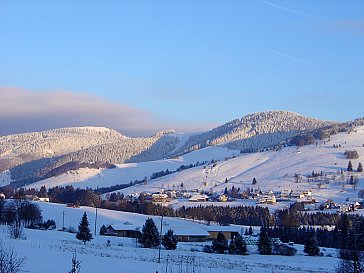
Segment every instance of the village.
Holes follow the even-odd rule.
[[[295,173],[291,178],[290,188],[271,189],[264,187],[264,191],[257,186],[258,182],[254,177],[251,183],[251,186],[242,191],[237,182],[231,181],[227,178],[219,184],[221,192],[216,191],[216,186],[209,189],[185,189],[182,183],[178,189],[162,189],[154,192],[146,191],[136,192],[125,195],[121,195],[125,200],[132,201],[152,202],[158,204],[169,206],[183,205],[188,207],[201,205],[205,206],[216,205],[220,206],[223,205],[248,205],[267,206],[272,210],[286,208],[293,203],[299,203],[303,204],[303,210],[308,211],[321,211],[328,210],[332,212],[338,212],[342,213],[356,211],[360,209],[364,209],[364,194],[363,190],[357,191],[360,173],[345,170],[341,170],[336,172],[321,172],[317,173],[313,172],[305,175]],[[343,193],[346,191],[350,191],[352,197],[348,197],[343,200],[334,200],[330,198],[325,199],[320,193],[329,187]],[[290,179],[287,173],[282,179]],[[207,187],[209,185],[205,180],[202,184]],[[351,192],[354,190],[354,197]]]

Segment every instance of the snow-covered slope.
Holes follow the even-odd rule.
[[[351,160],[355,170],[360,162],[364,162],[364,126],[360,126],[352,133],[342,133],[332,136],[330,140],[317,141],[317,146],[316,144],[299,147],[293,146],[284,148],[278,151],[272,151],[244,154],[238,157],[207,166],[200,166],[153,180],[146,185],[139,185],[121,190],[124,194],[145,191],[155,192],[162,189],[177,188],[182,182],[185,189],[192,190],[196,189],[220,193],[226,188],[234,186],[241,189],[252,188],[259,188],[263,191],[287,189],[298,190],[312,189],[317,200],[321,201],[332,198],[338,201],[344,201],[347,197],[351,199],[357,197],[358,191],[364,188],[364,173],[345,173],[343,178],[338,172],[347,168],[348,160],[344,154],[345,150],[357,150],[360,158]],[[307,178],[302,179],[302,183],[296,183],[295,174],[309,175],[313,172],[327,174],[326,178],[335,179],[335,182],[323,186],[319,189],[316,182],[307,183]],[[349,185],[342,186],[352,174],[358,176],[359,182],[356,191]],[[252,185],[252,180],[255,177],[259,183]],[[224,183],[227,177],[229,183]]]
[[[6,170],[23,163],[31,161],[35,159],[44,158],[55,157],[59,156],[82,149],[97,145],[125,140],[128,137],[126,137],[114,130],[101,127],[76,127],[72,128],[64,128],[40,132],[27,133],[21,134],[4,136],[0,137],[0,171]]]
[[[321,249],[325,257],[313,257],[304,255],[302,245],[293,245],[298,249],[297,256],[285,256],[273,255],[267,256],[258,254],[256,246],[248,245],[249,255],[245,256],[239,255],[201,253],[202,245],[211,245],[211,242],[191,243],[179,242],[175,251],[161,249],[161,263],[158,263],[158,249],[147,249],[137,246],[135,239],[109,236],[94,235],[94,239],[85,245],[77,240],[74,234],[55,230],[47,231],[24,229],[26,240],[17,240],[9,238],[6,226],[0,228],[1,243],[6,246],[11,245],[19,258],[25,256],[26,260],[22,272],[36,273],[43,272],[61,273],[70,271],[73,254],[77,252],[77,258],[81,263],[81,273],[99,273],[103,272],[114,273],[125,272],[129,273],[166,272],[234,273],[247,272],[261,273],[272,272],[276,269],[281,273],[297,272],[298,273],[309,272],[324,273],[333,272],[335,266],[338,262],[335,250],[331,249]],[[62,228],[62,215],[66,227],[72,226],[77,228],[83,213],[87,212],[90,228],[93,234],[95,221],[95,208],[83,207],[78,209],[68,208],[64,205],[39,203],[45,220],[54,219],[57,224],[57,229]],[[101,225],[129,223],[139,225],[144,223],[147,216],[124,212],[110,211],[99,209],[96,231],[100,230]],[[177,229],[181,227],[188,228],[191,233],[203,225],[193,222],[189,222],[179,219],[173,219],[164,217],[163,233],[168,228]],[[160,217],[153,217],[156,224],[160,223]],[[107,240],[111,241],[107,246]]]
[[[118,184],[127,184],[131,181],[138,180],[142,180],[146,177],[149,179],[153,173],[167,170],[174,171],[182,165],[196,164],[198,162],[217,160],[223,160],[227,157],[238,156],[240,152],[221,147],[209,147],[180,156],[174,158],[154,161],[135,163],[116,164],[116,168],[110,169],[95,169],[85,168],[73,171],[70,171],[64,174],[46,179],[30,185],[30,187],[39,188],[44,185],[48,188],[50,187],[72,185],[75,187],[85,188],[89,187],[94,188],[112,186]]]
[[[226,144],[226,146],[233,149],[257,151],[257,150],[277,145],[282,141],[286,140],[300,133],[332,124],[334,122],[328,122],[302,116],[296,113],[284,111],[269,111],[250,114],[238,119],[233,120],[210,131],[190,137],[183,147],[181,147],[180,152],[188,151],[211,145],[211,146]]]
[[[77,170],[81,167],[95,167],[95,162],[102,166],[109,164],[136,163],[163,159],[211,146],[221,146],[232,150],[255,151],[262,149],[276,147],[291,138],[304,133],[308,131],[334,124],[333,122],[327,122],[305,117],[295,113],[283,111],[270,111],[251,114],[227,123],[210,131],[198,134],[186,135],[176,134],[172,131],[163,131],[147,138],[133,138],[127,137],[112,129],[96,127],[88,127],[66,128],[34,133],[23,134],[0,137],[0,172],[10,170],[13,186],[18,187],[63,174],[72,170]]]

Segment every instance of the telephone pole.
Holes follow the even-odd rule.
[[[160,263],[161,255],[161,242],[162,236],[163,220],[163,214],[161,218],[160,234],[160,239],[159,250],[158,263]]]
[[[65,222],[65,213],[63,210],[62,217],[62,231],[66,230],[65,229],[64,220]]]
[[[97,206],[95,206],[95,220],[94,233],[95,237],[97,233],[97,215],[98,217],[97,212]]]

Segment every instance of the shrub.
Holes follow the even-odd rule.
[[[346,150],[344,153],[345,156],[346,154],[346,158],[349,159],[355,159],[359,158],[359,155],[357,151],[355,150]]]
[[[203,252],[208,253],[214,253],[214,251],[211,245],[204,245],[203,248]]]
[[[293,247],[288,246],[284,244],[276,244],[278,245],[274,245],[274,247],[273,254],[275,255],[290,256],[294,256],[296,254],[297,250]]]

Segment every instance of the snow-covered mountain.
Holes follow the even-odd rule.
[[[256,151],[277,146],[296,136],[322,128],[335,125],[339,123],[318,120],[302,116],[295,113],[283,111],[268,111],[248,115],[232,121],[206,132],[190,135],[177,134],[172,131],[162,131],[151,137],[137,138],[126,137],[115,130],[101,127],[85,127],[65,128],[46,131],[6,136],[0,137],[0,173],[9,170],[14,186],[20,186],[78,169],[82,167],[101,168],[113,167],[112,164],[143,162],[173,157],[209,146],[220,146],[231,150],[248,151]],[[212,160],[208,155],[201,160]]]
[[[248,150],[253,151],[277,145],[281,142],[306,131],[315,129],[334,124],[334,122],[323,121],[311,118],[305,117],[296,113],[284,111],[266,111],[247,115],[239,119],[236,119],[215,128],[210,131],[192,136],[179,151],[185,152],[209,146],[224,145],[231,149]]]

